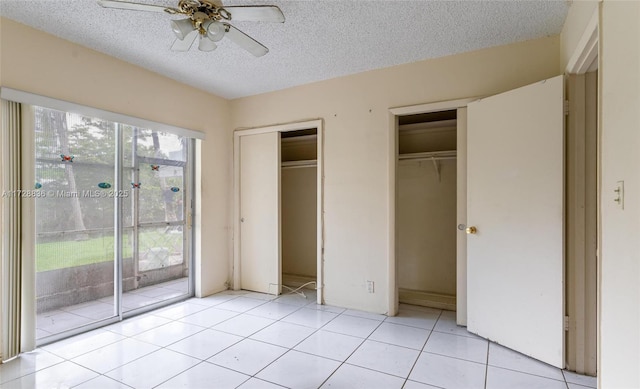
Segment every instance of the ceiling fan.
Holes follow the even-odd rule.
[[[106,8],[110,8],[168,13],[172,15],[186,15],[186,19],[171,20],[171,27],[177,38],[171,47],[172,51],[188,51],[197,37],[199,37],[198,49],[202,51],[211,51],[217,48],[216,42],[220,41],[224,36],[257,57],[265,55],[269,50],[265,46],[227,22],[233,21],[247,21],[283,23],[285,19],[283,14],[279,7],[271,5],[245,6],[232,6],[226,7],[216,4],[211,0],[179,0],[177,8],[115,0],[97,0],[99,5]]]

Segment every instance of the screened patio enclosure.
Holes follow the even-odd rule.
[[[34,106],[35,154],[36,264],[36,336],[39,343],[46,343],[100,322],[190,296],[193,290],[191,283],[191,230],[186,216],[190,214],[192,175],[191,158],[193,139],[148,128],[143,128]]]

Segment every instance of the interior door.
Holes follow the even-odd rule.
[[[263,293],[279,294],[281,282],[280,207],[280,132],[270,132],[259,134],[240,136],[240,278],[241,288]]]
[[[564,295],[563,252],[563,152],[564,148],[563,75],[468,104],[467,222],[471,233],[467,240],[468,330],[517,351],[560,368],[564,367],[564,338],[563,319]]]

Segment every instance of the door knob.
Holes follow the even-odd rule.
[[[467,234],[475,234],[477,232],[477,228],[474,226],[469,226],[471,227],[467,227],[465,231],[466,231]]]
[[[241,218],[240,221],[243,222],[246,220],[243,218]]]

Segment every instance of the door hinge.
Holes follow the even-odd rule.
[[[569,331],[569,316],[564,316],[564,331]]]
[[[563,109],[564,115],[568,115],[570,111],[570,107],[569,100],[565,100],[564,102]]]

